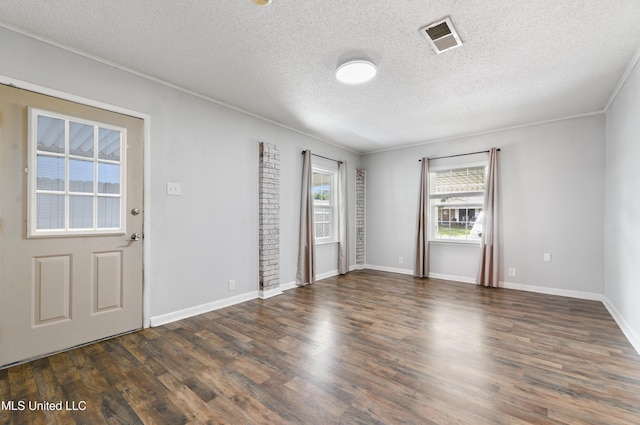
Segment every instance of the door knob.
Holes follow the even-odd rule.
[[[138,208],[134,208],[131,210],[131,214],[134,216],[136,216],[140,214],[140,209]]]
[[[140,233],[133,233],[131,236],[131,240],[138,241],[142,239],[143,237],[144,236]]]

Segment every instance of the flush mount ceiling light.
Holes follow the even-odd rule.
[[[337,80],[345,84],[359,84],[367,82],[374,78],[377,72],[376,65],[369,61],[365,60],[351,60],[339,66],[336,71],[336,76]]]
[[[252,0],[256,5],[263,6],[269,5],[271,2],[271,0]]]

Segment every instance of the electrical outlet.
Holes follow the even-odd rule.
[[[398,257],[398,262],[399,264],[403,264],[403,261],[404,263],[403,257]]]
[[[181,194],[181,190],[180,183],[168,182],[167,185],[167,195],[178,196]]]
[[[228,280],[228,290],[230,291],[234,291],[235,289],[235,280]]]
[[[509,268],[508,271],[508,277],[515,277],[516,275],[516,269],[514,268]]]
[[[551,262],[551,253],[544,253],[543,260],[546,262]]]

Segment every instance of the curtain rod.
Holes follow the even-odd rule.
[[[426,158],[429,160],[436,159],[440,159],[456,157],[470,155],[483,153],[487,153],[491,152],[488,150],[484,150],[486,151],[481,151],[468,153],[460,154],[445,156],[430,158]],[[423,159],[418,159],[419,162],[423,161],[421,160]],[[502,149],[498,148],[497,151],[499,151]]]
[[[313,153],[310,154],[312,155],[321,158],[337,162],[342,164],[344,162],[339,160],[338,160],[327,157]],[[301,152],[303,154],[307,151],[305,150]]]

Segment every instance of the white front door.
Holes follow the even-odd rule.
[[[143,197],[143,122],[139,119],[11,87],[0,84],[0,367],[129,331],[142,328],[142,299],[143,265],[142,261]]]

